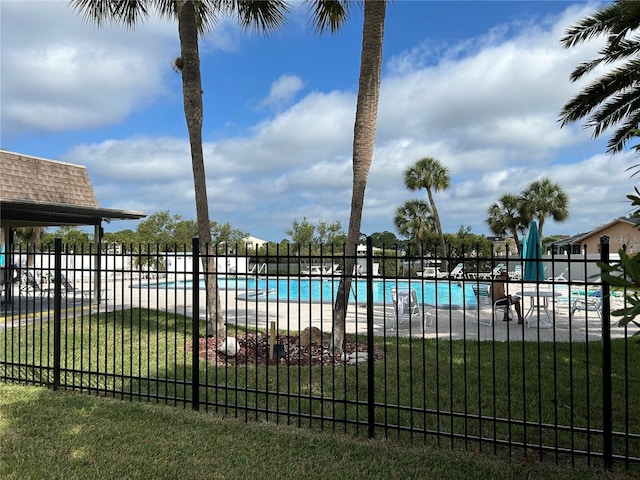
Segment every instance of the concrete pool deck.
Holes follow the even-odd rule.
[[[477,323],[478,313],[476,309],[451,308],[422,305],[420,314],[411,318],[405,313],[399,326],[395,329],[396,315],[392,302],[373,305],[374,335],[401,336],[422,336],[421,325],[423,313],[433,324],[425,326],[424,338],[458,339],[496,341],[540,341],[573,342],[596,341],[601,339],[601,320],[596,311],[579,311],[569,318],[569,302],[560,298],[550,298],[550,312],[554,324],[549,328],[539,328],[535,326],[519,325],[516,321],[504,322],[499,317],[491,326]],[[329,303],[281,301],[258,298],[238,299],[235,291],[220,290],[221,306],[229,329],[234,326],[266,328],[274,321],[278,330],[296,333],[309,326],[317,327],[326,332],[331,332],[333,304]],[[87,305],[86,300],[74,299],[62,303],[73,316],[89,311],[97,312],[118,310],[132,307],[168,311],[189,316],[193,315],[193,304],[190,290],[176,290],[131,288],[131,280],[107,281],[107,300],[97,304]],[[50,299],[31,296],[15,297],[14,307],[2,309],[0,327],[11,325],[15,326],[46,317]],[[365,334],[367,330],[367,309],[365,305],[350,304],[347,312],[345,332]],[[617,318],[611,318],[611,338],[622,338],[638,331],[638,327],[631,326],[626,329],[617,326]],[[199,302],[199,316],[204,322],[206,313],[206,300],[204,291],[200,291]],[[488,322],[492,315],[491,308],[481,308],[480,313],[483,322]],[[612,311],[624,305],[622,297],[611,297]],[[530,319],[535,323],[540,312],[535,308]],[[523,301],[524,313],[528,308],[528,299],[524,297]],[[31,317],[24,316],[31,311]]]

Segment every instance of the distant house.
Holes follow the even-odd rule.
[[[264,240],[251,236],[247,236],[243,241],[246,247],[247,251],[251,251],[258,252],[258,251],[262,246],[266,246],[268,242]]]
[[[498,236],[488,236],[487,239],[491,242],[493,250],[496,256],[506,256],[507,250],[508,250],[510,256],[516,255],[518,252],[515,242],[512,237]]]
[[[357,247],[357,256],[366,256],[367,254],[367,246],[364,244],[358,244]],[[383,249],[378,247],[372,247],[372,251],[373,255],[379,254],[383,252]]]
[[[632,253],[640,252],[640,231],[634,225],[634,223],[623,219],[617,219],[586,233],[582,233],[554,242],[548,246],[550,253],[559,254],[578,254],[586,252],[591,254],[600,252],[600,238],[604,236],[609,237],[610,252],[616,252],[626,245],[627,252]]]

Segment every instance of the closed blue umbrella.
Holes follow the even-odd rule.
[[[541,241],[538,230],[537,223],[533,220],[530,225],[526,246],[525,264],[523,278],[524,281],[539,281],[544,279],[544,268],[542,260],[542,250]]]

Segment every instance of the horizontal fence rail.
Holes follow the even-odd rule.
[[[619,326],[611,312],[625,307],[625,293],[601,282],[599,262],[610,263],[606,240],[597,254],[543,256],[539,261],[543,277],[528,280],[528,261],[516,256],[414,256],[394,248],[374,249],[369,238],[366,249],[349,258],[341,246],[310,248],[302,251],[274,248],[251,254],[237,254],[238,249],[204,246],[195,240],[191,246],[104,245],[96,252],[57,243],[49,252],[20,247],[5,254],[5,269],[1,270],[0,381],[28,383],[129,400],[153,401],[244,418],[345,432],[349,434],[525,456],[556,462],[586,463],[637,470],[640,465],[640,418],[634,410],[640,397],[640,345],[633,338],[637,325]],[[496,301],[494,295],[503,284],[512,302]]]

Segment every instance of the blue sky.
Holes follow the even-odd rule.
[[[595,140],[580,124],[561,129],[557,120],[562,105],[585,84],[570,84],[568,75],[576,65],[597,55],[598,41],[567,51],[558,43],[568,26],[597,8],[597,3],[538,1],[470,1],[429,2],[396,0],[387,7],[383,73],[375,153],[366,194],[362,232],[393,230],[394,209],[410,198],[425,198],[425,192],[408,192],[403,185],[403,171],[424,155],[437,158],[450,169],[452,188],[435,196],[445,231],[453,233],[469,225],[475,233],[490,234],[485,223],[487,208],[504,193],[519,193],[532,181],[545,176],[560,184],[570,197],[570,218],[564,224],[546,221],[544,234],[573,234],[590,230],[632,210],[626,198],[636,184],[625,169],[638,161],[631,154],[605,155],[605,139]],[[166,210],[187,219],[195,219],[193,183],[179,77],[170,67],[179,50],[176,25],[153,16],[133,31],[112,24],[100,29],[85,23],[64,1],[2,1],[1,8],[1,149],[87,166],[99,202],[103,207],[136,210],[149,214]],[[200,43],[204,98],[204,147],[211,218],[270,241],[280,241],[294,219],[348,223],[351,189],[351,151],[361,43],[362,11],[356,6],[346,27],[338,34],[318,36],[309,27],[306,6],[293,1],[286,28],[267,37],[239,31],[232,21],[224,20]],[[109,232],[135,227],[135,222],[115,222],[105,227]]]

